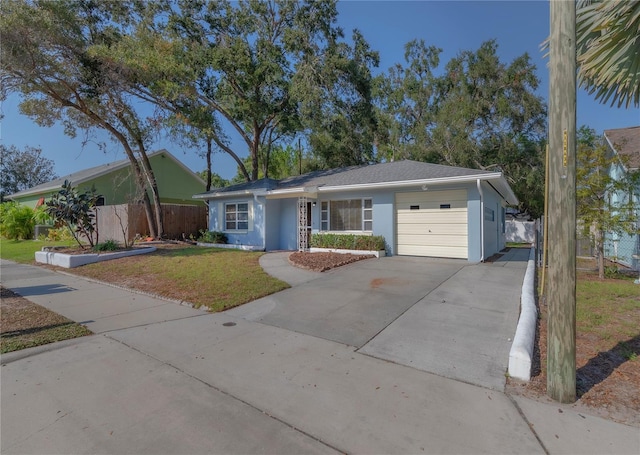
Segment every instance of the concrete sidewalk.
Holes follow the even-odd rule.
[[[186,318],[208,314],[203,310],[195,309],[179,303],[108,285],[70,274],[56,272],[43,268],[0,260],[1,281],[3,285],[31,301],[84,325],[94,333],[101,333],[176,319]]]
[[[573,407],[532,401],[365,355],[354,346],[226,314],[210,314],[146,296],[144,304],[137,308],[138,294],[33,267],[2,262],[2,284],[30,298],[70,313],[102,324],[103,334],[60,344],[58,349],[42,348],[2,356],[1,380],[2,453],[455,453],[639,453],[640,446],[639,430],[578,412]],[[109,310],[115,301],[129,303],[115,314]],[[511,267],[507,261],[486,267]],[[114,292],[126,293],[114,301]],[[149,317],[143,324],[140,313]],[[312,281],[328,279],[322,275]],[[164,305],[177,307],[166,311]]]

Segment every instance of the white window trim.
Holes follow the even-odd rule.
[[[218,206],[219,216],[218,218],[219,222],[220,230],[225,233],[234,234],[245,234],[253,230],[253,220],[254,216],[253,209],[253,200],[230,200],[228,201],[220,202]],[[240,204],[247,204],[247,211],[248,217],[246,229],[227,229],[226,210],[227,205],[237,205]],[[236,214],[245,212],[237,212],[236,208]]]
[[[339,234],[349,234],[372,235],[373,231],[373,198],[369,197],[365,197],[361,198],[352,198],[330,199],[320,201],[320,232],[324,233]],[[361,230],[331,230],[331,202],[351,201],[354,200],[361,200]],[[322,213],[326,211],[321,208],[323,203],[327,203],[327,218],[326,222],[329,229],[323,230],[322,227]],[[368,230],[364,230],[365,222],[371,221],[372,229]],[[371,210],[371,218],[365,218],[365,210]],[[371,201],[371,208],[365,208],[365,201]]]

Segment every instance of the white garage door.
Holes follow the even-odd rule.
[[[467,190],[450,190],[448,191],[426,191],[396,194],[397,248],[398,255],[407,255],[458,258],[468,258]]]

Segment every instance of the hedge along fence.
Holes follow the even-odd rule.
[[[356,250],[378,251],[385,250],[385,240],[383,236],[358,235],[350,234],[341,234],[324,233],[320,234],[312,234],[310,242],[310,247],[319,248],[335,249]]]

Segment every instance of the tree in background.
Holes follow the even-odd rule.
[[[320,161],[325,168],[333,168],[377,162],[376,149],[380,134],[379,122],[374,102],[374,90],[372,68],[379,65],[379,54],[372,50],[360,32],[355,29],[352,36],[353,46],[343,42],[332,43],[325,51],[318,62],[299,69],[297,77],[300,82],[296,88],[302,125],[307,135],[309,147],[313,156]]]
[[[0,144],[0,201],[4,201],[5,196],[18,192],[55,179],[57,176],[54,171],[54,162],[46,157],[42,156],[42,149],[38,147],[25,146],[22,150],[13,145],[7,146]]]
[[[640,107],[640,101],[640,35],[640,1],[579,0],[577,5],[576,14],[577,60],[579,68],[578,74],[581,85],[599,101],[606,103],[611,99],[611,105]]]
[[[440,49],[428,47],[421,40],[408,43],[405,54],[406,66],[397,65],[378,80],[380,105],[389,134],[389,141],[383,148],[386,157],[407,158],[442,164],[487,170],[502,170],[521,202],[520,209],[535,217],[542,215],[544,171],[544,147],[546,108],[543,99],[534,93],[540,82],[528,55],[524,54],[507,65],[499,60],[496,41],[486,41],[475,51],[463,51],[449,61],[440,75],[435,74],[439,66]]]
[[[379,145],[378,151],[379,157],[391,161],[401,159],[423,160],[436,163],[443,161],[439,153],[430,156],[428,150],[430,139],[430,132],[435,125],[438,80],[434,73],[439,65],[441,49],[434,46],[427,46],[423,40],[412,40],[405,45],[405,65],[398,63],[389,69],[387,74],[380,75],[375,79],[376,94],[381,122],[381,127],[386,129],[386,140]]]
[[[74,137],[78,130],[88,132],[96,128],[106,130],[123,148],[131,164],[136,183],[141,191],[150,231],[153,237],[161,237],[163,233],[162,213],[156,181],[146,153],[155,125],[153,121],[143,117],[135,110],[139,102],[127,88],[125,74],[109,65],[108,61],[91,52],[90,48],[119,40],[119,35],[112,24],[126,20],[128,11],[120,2],[89,2],[66,0],[53,2],[43,1],[7,0],[2,2],[2,14],[0,18],[0,30],[2,37],[0,60],[0,74],[2,78],[2,98],[8,93],[19,93],[22,97],[19,110],[42,126],[51,126],[57,122],[63,123],[66,134]],[[154,203],[152,208],[149,193]]]
[[[597,136],[594,129],[583,126],[579,129],[577,136],[576,190],[577,206],[577,216],[586,237],[594,239],[594,244],[597,255],[599,278],[604,279],[604,247],[605,233],[638,233],[637,220],[632,196],[636,191],[636,197],[640,197],[637,193],[640,183],[640,172],[628,171],[615,180],[610,173],[611,167],[620,164],[627,167],[625,157],[613,153],[602,138]],[[611,197],[616,194],[628,196],[623,198]]]

